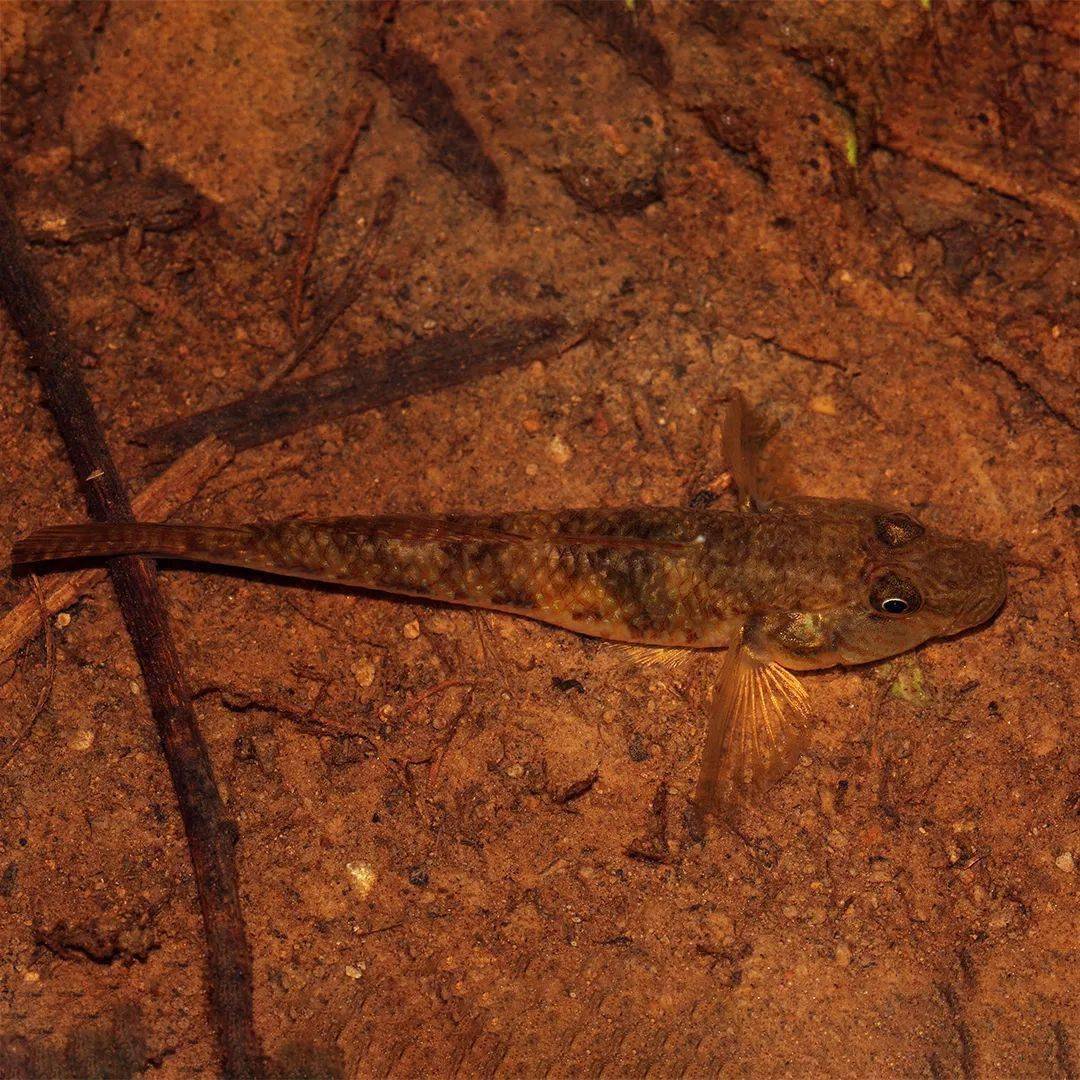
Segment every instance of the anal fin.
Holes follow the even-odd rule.
[[[698,657],[698,651],[693,649],[642,645],[624,645],[621,653],[633,663],[645,668],[661,668],[676,673],[684,673]]]

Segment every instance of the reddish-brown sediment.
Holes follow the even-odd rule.
[[[558,318],[591,332],[577,348],[242,450],[185,511],[194,520],[729,500],[718,429],[724,393],[737,385],[781,422],[767,466],[779,488],[913,505],[928,524],[1007,545],[1011,599],[989,628],[881,666],[808,678],[823,718],[802,764],[752,812],[700,843],[683,815],[696,770],[709,672],[631,668],[619,650],[527,622],[231,574],[170,571],[163,583],[219,780],[239,829],[242,896],[255,963],[257,1025],[273,1055],[362,1076],[393,1072],[616,1073],[1077,1075],[1074,895],[1080,848],[1073,664],[1077,521],[1076,236],[1075,6],[935,3],[634,6],[642,28],[599,26],[564,6],[18,5],[2,21],[5,183],[54,295],[64,303],[122,473],[139,490],[162,463],[141,432],[250,395],[295,345],[287,319],[306,210],[357,110],[374,96],[376,109],[322,217],[304,297],[314,317],[338,286],[392,177],[405,183],[358,300],[296,373],[308,377],[434,335]],[[0,777],[0,1031],[70,1059],[113,1030],[116,1060],[158,1061],[167,1076],[218,1069],[205,1006],[201,928],[180,823],[113,596],[98,585],[58,623],[51,702]],[[61,449],[6,322],[0,378],[0,547],[35,527],[82,513]],[[435,138],[355,49],[373,40],[431,63],[456,119]],[[0,668],[0,756],[32,712],[47,671],[43,638]],[[25,597],[27,582],[2,580],[3,611]]]

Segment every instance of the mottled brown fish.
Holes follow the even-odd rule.
[[[947,537],[905,513],[861,501],[794,497],[765,502],[758,493],[755,456],[761,443],[742,398],[736,394],[726,416],[723,444],[741,501],[737,511],[658,508],[531,511],[489,515],[381,516],[230,526],[154,524],[77,524],[42,529],[14,546],[13,563],[138,554],[241,567],[523,615],[582,634],[640,646],[639,655],[666,663],[700,650],[727,648],[716,683],[695,801],[705,811],[717,810],[783,776],[795,762],[808,734],[812,713],[808,693],[793,672],[882,660],[936,637],[952,635],[988,620],[1005,600],[1006,580],[1003,559],[982,543]]]

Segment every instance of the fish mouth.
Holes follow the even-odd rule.
[[[970,601],[955,616],[951,629],[951,633],[958,633],[989,621],[1002,608],[1007,596],[1007,573],[1004,561],[997,552],[980,544],[978,552],[978,571],[979,585]]]

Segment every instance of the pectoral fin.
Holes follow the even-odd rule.
[[[794,765],[805,744],[812,719],[809,695],[797,677],[781,666],[755,654],[744,629],[735,634],[710,703],[710,718],[694,801],[704,813],[720,811],[781,779]]]
[[[736,390],[728,404],[723,426],[723,452],[738,492],[740,509],[761,511],[767,508],[759,487],[759,460],[762,449],[772,433],[761,424],[751,411],[742,393]]]

